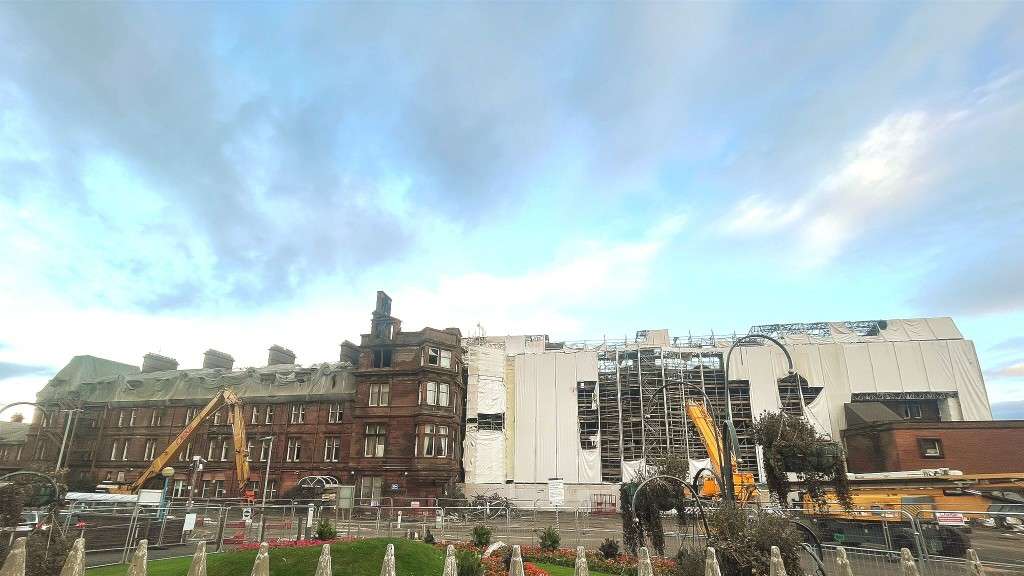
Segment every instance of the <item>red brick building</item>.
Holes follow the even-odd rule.
[[[1018,472],[1024,471],[1024,421],[923,421],[902,420],[864,424],[848,428],[843,435],[847,451],[848,471],[859,473],[945,468],[959,470],[967,474]]]
[[[96,482],[130,483],[165,449],[187,423],[224,387],[231,387],[243,401],[251,468],[246,489],[259,496],[263,491],[266,462],[270,460],[268,500],[292,496],[299,481],[306,476],[330,476],[357,488],[357,496],[378,499],[384,496],[418,498],[441,496],[460,479],[464,397],[461,333],[455,328],[402,332],[400,320],[391,316],[391,298],[379,291],[369,334],[362,335],[360,345],[343,342],[338,361],[303,367],[295,364],[295,354],[278,346],[271,347],[267,366],[234,371],[230,354],[208,350],[201,369],[179,370],[176,360],[148,353],[141,368],[88,356],[77,356],[40,391],[37,400],[50,416],[37,418],[27,436],[25,464],[52,466],[56,461],[68,416],[73,418],[64,462],[72,485],[84,488]],[[195,498],[239,497],[228,409],[223,407],[205,420],[169,464],[177,470],[171,484],[173,497],[187,498],[196,455],[205,460],[202,471],[196,472]]]

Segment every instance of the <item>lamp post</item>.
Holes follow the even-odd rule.
[[[193,458],[192,470],[189,488],[189,494],[187,506],[190,510],[193,505],[194,492],[195,484],[197,480],[198,473],[203,469],[203,464],[205,461],[201,456],[195,455]]]
[[[728,351],[725,359],[724,368],[726,416],[722,424],[722,460],[721,467],[724,485],[723,493],[726,499],[732,501],[735,497],[734,491],[732,459],[732,443],[735,438],[735,429],[733,424],[729,382],[729,369],[731,356],[735,348],[745,341],[750,341],[758,339],[770,341],[782,350],[787,360],[789,374],[795,373],[792,359],[788,351],[780,341],[770,336],[758,334],[749,334],[736,339]],[[799,389],[799,378],[797,382]]]

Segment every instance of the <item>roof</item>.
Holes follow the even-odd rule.
[[[848,428],[860,425],[899,421],[903,418],[881,402],[851,402],[844,405]]]
[[[0,444],[22,444],[26,442],[27,434],[32,424],[25,422],[12,422],[0,421]]]
[[[347,362],[323,363],[307,367],[291,364],[236,370],[209,368],[158,371],[142,373],[137,367],[90,356],[76,356],[37,395],[37,402],[54,402],[71,396],[87,403],[126,402],[145,402],[155,400],[201,400],[213,398],[222,388],[231,387],[240,397],[299,397],[313,395],[334,394],[341,395],[354,393],[354,385],[350,377],[351,365]]]
[[[959,421],[925,421],[910,419],[901,419],[897,421],[868,423],[855,426],[850,426],[843,432],[848,434],[854,432],[872,430],[937,430],[946,431],[992,429],[1024,429],[1024,420],[981,420]]]

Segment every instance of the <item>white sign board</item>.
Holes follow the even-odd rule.
[[[963,514],[958,512],[941,512],[935,511],[934,515],[939,525],[956,526],[965,526],[965,519]]]
[[[147,505],[158,505],[162,502],[163,492],[162,490],[147,489],[139,490],[137,501],[138,505],[142,506]]]
[[[314,511],[314,506],[309,504],[307,511],[307,515],[306,526],[311,528],[313,525]]]
[[[187,513],[185,516],[182,531],[185,532],[193,530],[195,527],[197,517],[197,513]]]
[[[561,478],[552,478],[548,480],[548,499],[550,504],[554,506],[560,506],[564,504],[564,494],[565,490],[564,485],[564,480]]]
[[[251,521],[252,515],[252,508],[242,508],[242,516],[243,520],[247,522]]]

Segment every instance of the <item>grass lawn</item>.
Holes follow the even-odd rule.
[[[381,565],[387,544],[394,543],[396,552],[396,576],[440,576],[443,570],[443,551],[421,542],[399,539],[369,539],[332,545],[332,574],[350,576],[379,576]],[[320,553],[320,546],[304,548],[272,548],[270,552],[270,576],[313,576]],[[236,576],[250,573],[257,553],[252,551],[209,554],[207,560],[208,576]],[[186,576],[191,558],[150,561],[148,576]],[[87,576],[125,576],[127,565],[118,565],[87,570]]]
[[[546,572],[551,576],[574,576],[574,568],[560,565],[542,563],[530,562]],[[611,575],[591,570],[589,573],[593,576],[617,576],[615,575]]]

